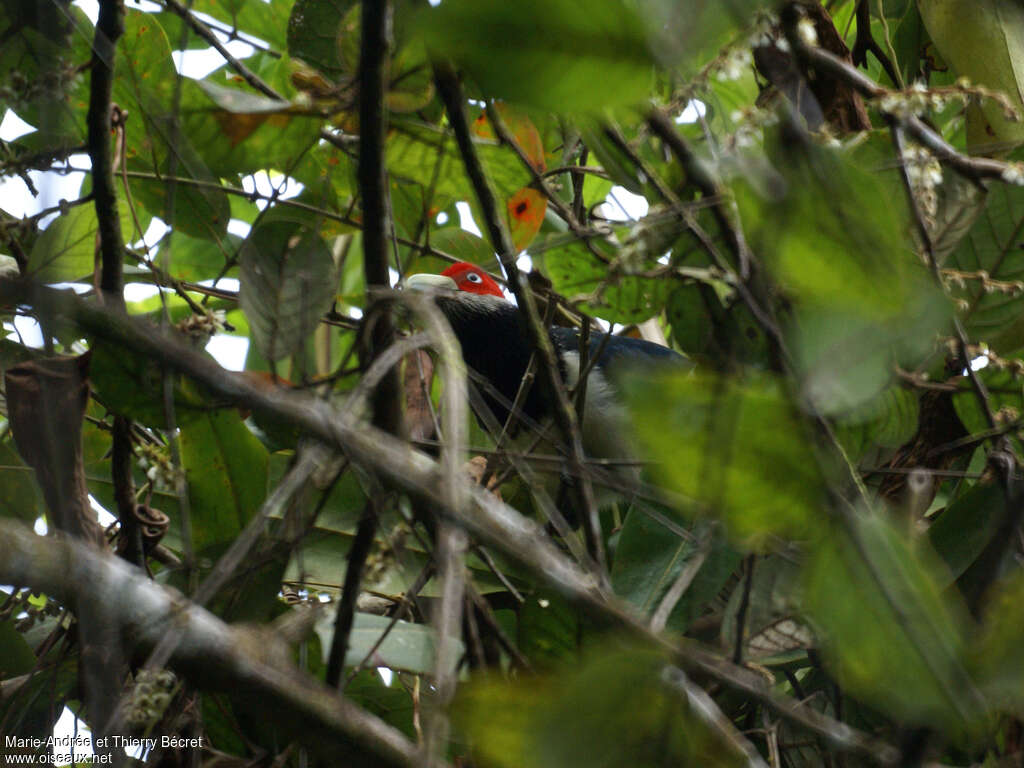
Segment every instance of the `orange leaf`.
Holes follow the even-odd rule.
[[[507,128],[534,168],[539,172],[544,172],[546,164],[543,145],[539,132],[529,117],[524,113],[506,104],[498,103],[496,107]],[[482,138],[495,139],[496,135],[486,116],[486,112],[482,111],[473,122],[473,133]]]
[[[510,197],[507,204],[510,232],[513,242],[517,250],[523,250],[530,244],[537,234],[544,220],[548,200],[539,192],[529,187],[524,187]]]

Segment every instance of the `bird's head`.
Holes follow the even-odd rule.
[[[475,265],[464,262],[458,262],[450,266],[438,275],[424,273],[411,275],[406,281],[406,286],[415,290],[456,291],[483,296],[493,296],[504,299],[504,294],[499,284],[483,270]]]

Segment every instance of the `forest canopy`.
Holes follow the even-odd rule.
[[[523,0],[515,3],[391,0],[7,0],[0,8],[0,114],[27,127],[0,144],[0,405],[0,755],[65,752],[47,740],[66,707],[90,733],[88,749],[123,764],[214,766],[700,766],[1019,765],[1024,756],[1024,484],[1024,5],[1008,0]],[[500,384],[475,369],[440,297],[406,288],[410,275],[439,273],[459,262],[479,268],[522,334],[477,328],[473,340],[496,356],[524,343],[530,364]],[[602,366],[631,349],[677,361],[609,385]],[[595,414],[624,422],[615,456],[592,453]],[[82,177],[74,194],[44,203],[51,183]],[[551,406],[544,419],[531,419],[531,390]],[[238,365],[223,366],[225,347],[246,350]]]

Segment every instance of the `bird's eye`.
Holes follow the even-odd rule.
[[[479,284],[483,282],[482,278],[479,274],[473,273],[468,273],[466,277],[467,280],[472,283]]]

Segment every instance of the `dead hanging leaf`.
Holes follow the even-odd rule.
[[[547,202],[546,197],[536,190],[529,187],[524,187],[510,197],[507,203],[509,228],[513,243],[517,250],[523,250],[533,241],[540,229],[545,217]]]
[[[481,485],[487,468],[488,461],[486,457],[482,456],[475,456],[464,464],[464,470],[473,482],[478,485]],[[497,482],[497,477],[492,475],[487,484],[487,490],[500,499],[502,498],[500,488]]]
[[[10,367],[5,374],[5,382],[9,421],[18,452],[33,469],[46,501],[54,528],[101,548],[105,546],[104,533],[90,507],[83,460],[81,435],[89,394],[88,376],[90,353],[76,357],[56,357],[26,362]]]
[[[406,355],[404,359],[403,382],[406,410],[406,427],[411,440],[429,440],[435,436],[434,419],[431,408],[430,393],[433,376],[433,363],[429,355],[424,350],[417,350]]]

